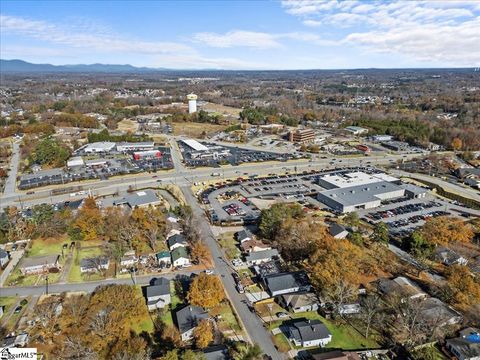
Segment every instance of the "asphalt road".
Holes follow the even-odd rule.
[[[4,191],[5,195],[14,193],[15,191],[16,180],[19,166],[20,154],[20,143],[14,140],[12,147],[12,152],[10,164],[10,170],[8,174],[8,177],[5,184]]]
[[[50,284],[48,288],[48,293],[77,292],[93,292],[99,285],[118,284],[134,284],[133,279],[131,278],[123,278],[119,279],[109,279],[79,283],[59,284]],[[1,296],[20,296],[24,297],[41,295],[46,293],[46,284],[41,284],[43,285],[20,287],[11,287],[1,288]],[[177,271],[173,273],[154,275],[137,276],[135,283],[139,285],[145,285],[149,284],[150,280],[155,277],[164,277],[168,279],[172,279],[179,275],[185,275],[189,276],[195,272],[187,269],[182,271]]]
[[[228,297],[237,313],[250,341],[258,343],[265,353],[275,359],[285,359],[284,355],[277,351],[274,346],[270,335],[264,327],[259,317],[248,309],[246,298],[243,294],[239,294],[235,288],[235,283],[231,274],[233,270],[226,260],[215,238],[211,228],[202,208],[199,205],[189,187],[183,185],[182,191],[188,204],[192,207],[193,214],[196,219],[202,239],[205,241],[210,250],[214,262],[216,274],[220,276]]]
[[[150,174],[146,173],[113,178],[105,180],[97,180],[72,183],[56,186],[33,189],[34,194],[27,195],[26,192],[17,192],[13,191],[5,192],[0,198],[0,209],[10,206],[23,207],[43,203],[55,203],[73,200],[70,194],[51,196],[51,189],[65,188],[82,185],[84,189],[90,189],[94,195],[110,194],[116,191],[126,191],[130,186],[139,187],[159,186],[159,180],[163,183],[170,183],[182,186],[190,185],[194,182],[212,180],[211,173],[219,170],[208,168],[186,169],[182,167],[163,173]],[[293,172],[296,167],[298,171],[309,170],[313,169],[318,170],[335,167],[340,167],[364,165],[369,161],[371,166],[391,164],[391,160],[395,161],[402,159],[403,155],[388,155],[386,156],[373,156],[357,158],[346,158],[333,160],[333,158],[295,161],[273,163],[269,162],[267,167],[265,163],[244,164],[234,167],[226,167],[221,169],[223,177],[239,177],[238,173],[257,174],[263,174],[275,172],[280,173],[286,170]],[[175,163],[179,163],[178,152],[174,147],[172,154]],[[408,157],[420,156],[415,154]]]

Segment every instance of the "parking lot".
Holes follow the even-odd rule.
[[[21,190],[29,189],[43,186],[52,185],[64,184],[75,181],[94,179],[98,179],[105,180],[113,176],[133,173],[148,172],[153,172],[164,169],[173,169],[173,163],[170,148],[164,147],[158,149],[161,151],[161,157],[137,160],[127,156],[116,157],[110,154],[107,158],[97,158],[85,160],[85,165],[75,166],[67,169],[59,168],[23,175],[20,179],[18,187]]]
[[[418,227],[422,226],[428,218],[440,216],[459,216],[459,214],[450,210],[455,206],[446,201],[438,199],[431,195],[427,195],[425,199],[415,199],[401,198],[384,202],[380,208],[358,211],[359,216],[371,224],[375,224],[381,221],[385,223],[388,227],[390,232],[395,235],[401,236],[405,236],[411,233]]]
[[[201,166],[216,167],[227,164],[234,165],[238,165],[244,163],[274,161],[284,161],[301,158],[304,156],[300,154],[280,154],[272,152],[266,152],[247,149],[230,146],[219,145],[206,142],[202,142],[201,145],[207,146],[208,150],[197,151],[184,144],[181,140],[178,143],[185,165],[191,167],[197,167]]]

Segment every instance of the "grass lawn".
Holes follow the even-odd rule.
[[[220,331],[226,331],[233,330],[238,333],[241,329],[234,314],[229,302],[225,301],[210,311],[210,316],[221,316],[217,323]]]
[[[173,325],[173,316],[172,312],[178,307],[182,305],[183,303],[180,298],[176,293],[174,281],[171,281],[170,284],[171,302],[170,306],[171,307],[166,309],[161,312],[161,319],[166,325],[171,326]]]
[[[316,312],[308,312],[304,313],[290,314],[292,319],[299,319],[303,318],[313,320],[320,320],[328,329],[332,335],[332,341],[325,348],[335,348],[345,350],[349,350],[365,348],[378,348],[379,346],[375,340],[371,339],[366,339],[351,326],[339,321],[328,320],[324,318]],[[270,324],[269,328],[273,329],[280,326],[284,321],[275,321]]]
[[[420,349],[414,350],[412,353],[414,359],[419,360],[427,358],[429,359],[440,360],[447,360],[447,358],[442,352],[436,345],[431,345],[433,346],[426,346]]]
[[[30,249],[28,249],[28,257],[51,255],[57,254],[60,255],[62,254],[62,248],[63,244],[69,244],[69,240],[68,236],[63,236],[59,237],[42,239],[41,238],[32,240]],[[64,250],[65,254],[69,250]]]
[[[218,241],[220,245],[225,251],[227,258],[231,260],[240,256],[241,252],[237,246],[237,242],[234,238],[234,232],[227,232],[221,234]]]
[[[0,297],[0,306],[3,306],[4,308],[4,316],[6,315],[11,308],[19,299],[16,297]]]
[[[73,263],[67,278],[68,282],[80,282],[86,280],[98,280],[102,279],[102,275],[99,273],[93,273],[85,275],[80,272],[80,261],[85,258],[94,257],[102,255],[103,251],[100,247],[95,247],[93,248],[74,250],[73,258]]]
[[[278,334],[272,336],[274,344],[280,352],[285,353],[289,351],[291,349],[289,341],[282,332]]]
[[[257,313],[262,317],[266,317],[275,316],[276,313],[281,312],[288,312],[275,302],[271,301],[273,302],[267,303],[268,302],[262,303],[258,303],[254,306]],[[270,311],[269,305],[271,306],[271,310]]]

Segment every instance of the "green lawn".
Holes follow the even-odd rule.
[[[217,324],[218,324],[220,331],[227,331],[232,330],[236,332],[242,331],[234,314],[229,302],[225,301],[210,311],[210,316],[220,316]]]
[[[104,254],[100,247],[95,247],[93,248],[74,250],[73,259],[73,263],[70,271],[67,278],[68,282],[80,282],[86,280],[98,280],[102,279],[102,275],[99,273],[93,273],[85,275],[80,272],[80,261],[85,258],[94,257]]]
[[[220,245],[225,251],[227,258],[231,260],[240,256],[242,254],[237,246],[237,242],[234,238],[234,232],[227,232],[222,234],[221,234],[218,240],[218,241]]]
[[[285,353],[289,351],[291,349],[289,340],[287,339],[283,333],[280,333],[273,336],[273,341],[279,352]]]
[[[321,321],[328,329],[332,335],[332,341],[325,348],[333,348],[345,350],[349,350],[365,348],[375,348],[379,347],[378,343],[372,339],[366,339],[350,325],[339,321],[328,320],[324,318],[316,312],[308,312],[302,313],[290,314],[292,319],[298,319],[302,318],[314,320],[316,319]],[[271,323],[269,327],[271,329],[279,327],[284,321],[277,321]]]
[[[3,306],[4,308],[4,316],[6,315],[11,308],[19,299],[16,297],[0,297],[0,306]]]
[[[28,257],[51,255],[57,254],[60,255],[62,254],[62,248],[63,244],[69,244],[69,240],[63,236],[58,238],[38,239],[32,240],[30,249],[28,249]],[[65,254],[69,250],[64,250]]]
[[[160,319],[161,317],[162,322],[169,326],[173,326],[173,317],[172,312],[178,307],[183,304],[183,303],[180,298],[176,293],[174,281],[170,281],[170,285],[171,301],[170,308],[165,308],[161,313]]]

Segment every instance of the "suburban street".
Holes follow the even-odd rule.
[[[191,205],[194,217],[199,227],[199,231],[210,250],[214,262],[216,274],[220,276],[228,297],[237,313],[250,341],[258,343],[265,353],[275,359],[283,359],[284,357],[281,353],[276,350],[271,339],[270,335],[264,327],[259,317],[248,308],[245,296],[237,292],[232,274],[232,270],[224,257],[202,208],[199,205],[189,187],[183,186],[182,190],[187,202]]]
[[[20,158],[20,141],[14,141],[12,145],[12,151],[10,163],[10,170],[8,174],[8,177],[5,184],[4,191],[4,195],[6,196],[10,194],[14,194],[16,189],[16,180],[19,166]]]

